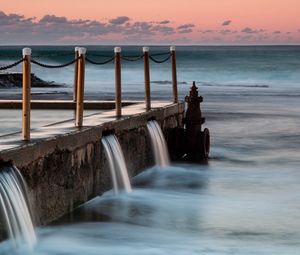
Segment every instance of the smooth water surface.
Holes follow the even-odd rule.
[[[207,165],[194,165],[180,164],[161,169],[157,168],[150,169],[133,179],[133,192],[116,196],[110,192],[89,202],[53,225],[38,229],[39,240],[33,254],[61,255],[98,254],[203,254],[216,255],[233,254],[244,255],[277,254],[298,255],[300,250],[300,128],[300,47],[194,47],[178,49],[178,75],[180,82],[196,80],[204,100],[202,106],[203,114],[206,118],[206,125],[211,131],[211,157]],[[124,86],[125,96],[139,98],[143,97],[142,71],[133,63],[133,68],[124,69],[124,74],[132,74],[131,78],[140,82],[129,82]],[[168,97],[169,83],[153,83],[154,98]],[[103,97],[112,94],[103,83],[97,85],[89,82],[91,88],[104,93]],[[153,73],[152,80],[169,80],[167,70],[162,68],[158,73],[158,79]],[[0,254],[15,254],[9,248],[9,241],[0,244]],[[179,84],[181,97],[188,93],[189,83],[185,84]],[[97,73],[103,82],[109,77],[94,69],[88,71]]]
[[[212,135],[212,147],[211,158],[207,165],[189,165],[181,164],[164,168],[152,168],[134,178],[132,193],[115,196],[110,192],[91,201],[53,225],[38,230],[39,241],[35,248],[35,254],[65,255],[72,254],[199,254],[299,254],[300,246],[300,186],[299,155],[300,149],[299,138],[300,112],[294,101],[278,97],[276,102],[271,100],[266,96],[264,101],[251,102],[251,96],[247,99],[234,98],[229,102],[206,103],[205,116]],[[4,252],[9,243],[2,243],[0,247],[1,254],[14,254],[10,251]],[[275,104],[282,107],[274,107]]]

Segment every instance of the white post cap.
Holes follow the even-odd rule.
[[[86,48],[80,47],[78,51],[79,55],[80,56],[86,54]]]
[[[121,53],[121,47],[115,47],[114,50],[115,53]]]
[[[23,48],[22,52],[23,54],[23,56],[28,56],[29,55],[30,56],[32,52],[31,48]]]
[[[149,47],[143,47],[143,52],[149,52]]]
[[[75,52],[79,51],[80,47],[75,47]]]
[[[170,51],[175,51],[176,49],[176,47],[174,46],[170,46]]]

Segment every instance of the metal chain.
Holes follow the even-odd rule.
[[[150,55],[152,56],[160,56],[169,55],[170,53],[171,52],[167,52],[163,53],[154,53]]]
[[[153,59],[153,55],[149,55],[150,60],[151,60],[156,63],[160,63],[158,64],[166,62],[170,59],[171,55],[171,53],[168,54],[170,55],[166,56],[168,57],[162,60],[158,60],[154,58]]]
[[[37,58],[50,57],[65,56],[71,56],[75,54],[72,52],[65,52],[63,53],[56,53],[41,55],[33,55],[32,58]]]
[[[110,58],[113,56],[109,55],[105,55],[92,53],[89,52],[88,55],[91,56],[99,57],[106,58]]]
[[[39,62],[33,59],[31,59],[31,62],[41,67],[54,69],[55,68],[61,68],[69,66],[73,64],[78,61],[81,57],[79,57],[67,63],[58,65],[50,65]]]
[[[87,58],[85,58],[88,63],[96,65],[103,65],[107,64],[111,62],[115,59],[115,56],[114,56],[109,59],[105,61],[101,62],[97,62],[86,57]]]
[[[31,59],[32,63],[45,68],[50,68],[52,69],[57,68],[61,68],[69,66],[73,64],[81,58],[82,57],[79,57],[69,62],[64,64],[54,65],[50,65],[36,61],[35,59]],[[149,55],[150,60],[151,60],[156,63],[162,63],[166,62],[170,59],[171,55],[171,53],[156,53],[158,54],[153,54]],[[105,61],[101,62],[97,62],[86,57],[86,61],[90,63],[90,64],[99,65],[103,65],[107,64],[111,62],[115,59],[115,55],[109,59]],[[137,61],[143,58],[144,54],[140,56],[121,56],[122,59],[126,61]],[[24,59],[20,59],[20,60],[16,62],[9,65],[0,67],[0,71],[6,70],[14,67],[18,65],[24,61]],[[160,60],[155,59],[153,56],[159,56],[166,55],[168,54],[167,58]],[[35,56],[35,58],[50,56],[62,56],[62,54],[52,54],[54,55]],[[70,53],[65,53],[65,55],[68,55],[72,53]],[[91,54],[95,56],[99,56],[101,55]],[[105,57],[102,54],[101,57]]]
[[[12,64],[5,66],[0,67],[0,71],[6,70],[14,67],[18,65],[24,61],[24,58],[23,58],[18,61]]]
[[[132,62],[137,61],[144,58],[144,53],[143,55],[137,56],[121,56],[121,59],[127,61],[131,61]]]

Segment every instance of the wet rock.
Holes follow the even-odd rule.
[[[22,87],[22,73],[0,73],[0,88],[18,88]],[[31,86],[34,87],[46,87],[44,88],[51,87],[63,87],[66,85],[64,84],[55,83],[54,81],[45,81],[41,79],[34,74],[32,72],[31,77]]]

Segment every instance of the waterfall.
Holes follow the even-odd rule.
[[[122,190],[123,190],[127,193],[132,191],[127,169],[123,153],[119,143],[115,135],[107,135],[102,138],[102,143],[104,147],[106,156],[108,160],[112,179],[114,192],[117,194]]]
[[[165,139],[161,129],[159,125],[156,120],[152,120],[148,122],[147,127],[150,134],[151,139],[152,149],[154,154],[155,160],[156,165],[158,165],[162,167],[168,166],[170,163],[168,151]]]
[[[14,166],[6,165],[0,168],[0,211],[2,208],[2,214],[5,221],[7,227],[7,231],[15,247],[17,248],[25,244],[31,249],[36,242],[36,236],[31,218],[30,212],[28,206],[27,186],[23,178],[18,169]]]

